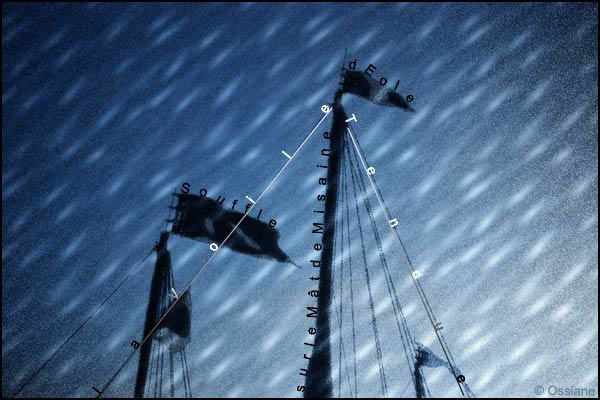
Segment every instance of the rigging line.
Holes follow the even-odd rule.
[[[344,251],[344,240],[343,219],[343,215],[338,215],[338,207],[336,206],[335,212],[336,216],[335,223],[335,230],[337,234],[338,221],[338,217],[341,221],[342,229],[340,230],[341,234],[341,238],[340,240],[341,244],[340,249],[340,293],[340,306],[338,326],[339,336],[339,376],[338,380],[339,392],[339,397],[341,397],[341,370],[342,348],[342,334],[343,304],[343,268],[345,252]],[[346,356],[344,352],[344,359],[346,359]],[[332,282],[332,286],[335,287],[333,284],[335,282]],[[350,383],[348,375],[348,381],[350,385]],[[347,368],[347,362],[346,365]]]
[[[453,365],[454,364],[454,360],[442,333],[437,330],[434,326],[440,344],[445,354],[452,373],[455,378],[457,378]],[[432,309],[430,303],[425,294],[424,288],[420,282],[416,281],[417,285],[416,284],[417,291],[422,298],[421,300],[431,321],[435,321],[436,319]],[[379,188],[374,179],[369,176],[369,177],[383,208],[386,213],[386,217],[390,220],[391,217],[383,199],[383,197]],[[414,272],[413,264],[408,255],[401,239],[397,231],[394,230],[397,238],[403,250],[411,270]],[[355,142],[355,150],[359,155],[366,169],[366,159],[357,139]],[[465,395],[460,384],[457,379],[457,383],[462,394]],[[423,380],[426,386],[426,382],[423,375]],[[424,389],[428,390],[427,385]],[[468,394],[467,392],[467,397],[471,397]],[[350,130],[348,129],[351,136],[352,137]]]
[[[358,175],[355,171],[354,166],[349,149],[347,149],[350,166],[351,175],[353,180],[354,189],[356,193],[356,187],[355,182],[357,182],[363,198],[364,205],[367,210],[376,241],[378,246],[378,250],[380,261],[384,266],[384,273],[387,265],[381,244],[381,242],[378,231],[374,223],[374,219],[371,206],[365,188],[364,183],[360,181]],[[399,329],[402,343],[404,348],[405,354],[408,358],[408,354],[404,344],[404,340],[400,326]],[[394,309],[394,313],[397,324],[400,325],[398,317],[392,300],[392,305]],[[411,370],[410,365],[409,361],[409,370]],[[358,197],[356,197],[356,201],[358,202]],[[387,275],[386,277],[386,284],[387,282]],[[388,289],[389,292],[389,286]]]
[[[151,386],[151,379],[153,371],[154,360],[154,356],[151,354],[150,362],[150,366],[148,376],[147,374],[146,380],[144,386],[144,390],[145,392],[145,388]]]
[[[143,396],[146,391],[146,387],[147,388],[152,386],[152,374],[154,371],[154,357],[155,359],[153,352],[152,354],[151,352],[149,373],[147,375],[146,380],[144,383],[144,393],[141,395]],[[157,364],[156,368],[158,368],[158,361],[155,363]],[[156,354],[156,359],[158,356],[158,354]]]
[[[170,378],[170,382],[171,398],[175,398],[174,376],[174,364],[173,353],[169,351],[169,358]]]
[[[465,396],[465,394],[460,383],[457,378],[454,367],[450,361],[448,353],[446,349],[447,346],[444,341],[435,325],[435,320],[433,315],[428,307],[427,299],[423,296],[422,289],[419,290],[420,286],[413,274],[414,269],[403,243],[396,229],[389,224],[391,217],[384,205],[380,195],[376,189],[373,176],[368,174],[368,178],[375,191],[376,196],[387,219],[388,225],[395,234],[396,238],[397,238],[402,250],[402,254],[407,262],[410,269],[411,278],[416,288],[422,303],[425,309],[446,358],[451,368],[451,369],[462,395]],[[352,133],[349,124],[347,126],[347,130],[358,153],[363,166],[366,171],[367,167],[366,162],[360,151],[357,141]]]
[[[168,217],[166,221],[165,231],[168,231],[168,227],[171,214],[171,211],[173,207],[173,203],[175,195],[173,193],[171,196],[171,204],[170,202]],[[174,193],[176,189],[172,192]]]
[[[348,260],[348,264],[350,279],[350,287],[351,309],[352,333],[353,350],[354,376],[355,394],[358,398],[357,373],[356,343],[355,320],[353,286],[352,257],[350,246],[351,245],[350,226],[350,220],[349,201],[346,168],[345,164],[343,163],[345,155],[342,151],[342,186],[343,192],[342,199],[345,205],[346,217],[347,225],[346,223],[348,241],[349,243]]]
[[[424,387],[428,397],[431,398],[431,393],[428,386],[427,382],[425,378],[424,371],[422,371],[422,379]]]
[[[166,291],[168,296],[169,295],[172,293],[169,293],[169,288],[173,288],[176,292],[176,286],[173,272],[173,268],[170,268],[170,279],[168,287]]]
[[[184,397],[187,398],[188,398],[188,393],[187,382],[185,378],[185,362],[184,360],[183,353],[182,353],[180,358],[181,362],[181,366],[182,370],[184,387]]]
[[[193,395],[191,386],[189,370],[189,366],[187,360],[187,353],[185,353],[185,349],[183,355],[184,364],[186,372],[187,385],[188,389],[188,393],[190,398],[193,398]]]
[[[164,363],[164,350],[161,342],[159,346],[161,352],[160,365],[160,384],[158,385],[159,391],[159,398],[162,398],[163,381]],[[162,334],[161,337],[162,339]]]
[[[344,364],[346,368],[346,373],[348,378],[348,382],[350,394],[351,397],[353,397],[352,386],[351,388],[350,378],[350,374],[349,372],[347,360],[345,354],[345,348],[344,344],[343,339],[340,339],[340,346],[342,350],[343,354]],[[337,307],[335,307],[336,315],[339,321],[340,319],[341,321],[341,317],[337,311]],[[338,380],[340,383],[342,378],[341,376],[341,372],[339,372],[338,375]],[[334,293],[333,296],[334,305],[336,304],[335,295]],[[341,383],[340,385],[339,392],[340,394],[341,392]]]
[[[139,264],[135,267],[132,270],[102,302],[96,308],[87,318],[61,345],[31,376],[19,389],[13,397],[17,397],[33,380],[46,366],[76,335],[96,314],[122,286],[138,269],[144,263],[154,250],[156,246],[156,244]]]
[[[425,292],[424,285],[421,281],[417,280],[417,286],[418,284],[417,290],[420,291],[425,301],[425,305],[431,315],[433,320],[437,321],[436,317],[430,302]],[[407,252],[403,242],[399,236],[398,232],[395,230],[397,238],[402,246],[407,257],[407,259],[412,268],[413,264],[409,256]],[[389,216],[389,211],[386,205],[378,185],[374,180],[376,190],[379,194],[383,204]],[[449,349],[448,350],[448,354],[453,364],[454,361]],[[440,332],[443,341],[444,339],[444,335]],[[414,267],[413,270],[414,273]]]
[[[411,380],[409,380],[403,390],[398,396],[400,399],[406,391],[406,389],[410,386]]]
[[[173,358],[174,358],[174,362],[177,363],[176,356],[178,353],[181,364],[181,378],[176,380],[178,384],[181,379],[183,382],[183,389],[184,391],[183,396],[179,396],[178,398],[187,398],[187,382],[185,376],[186,374],[185,369],[185,365],[183,359],[183,349],[182,349],[178,352],[174,353]]]
[[[370,181],[388,221],[391,220],[391,215],[383,198],[381,191],[374,178],[369,177]],[[422,283],[415,279],[417,289],[425,300],[424,305],[430,314],[433,320],[437,320],[429,301],[428,300]],[[353,140],[355,147],[355,151],[359,154],[361,162],[365,168],[367,164],[365,155],[357,139],[354,139],[354,137],[348,128],[350,135]],[[403,250],[403,254],[406,258],[406,260],[413,273],[414,271],[413,264],[407,252],[403,242],[399,236],[398,231],[394,229],[394,232]]]
[[[383,268],[386,284],[391,301],[396,323],[398,328],[409,371],[416,386],[416,380],[414,376],[413,369],[414,360],[410,360],[416,355],[411,351],[414,350],[411,342],[409,341],[410,333],[393,283],[385,255],[383,249],[380,235],[376,225],[371,205],[366,192],[366,187],[363,176],[358,174],[357,169],[355,169],[349,149],[348,148],[350,167],[353,178],[357,175],[356,180],[363,196],[364,205],[367,210],[377,245],[380,261]],[[401,321],[398,315],[398,308],[399,307],[402,317]]]
[[[367,210],[378,248],[378,252],[386,280],[389,295],[392,301],[392,305],[394,308],[395,317],[399,330],[402,339],[405,339],[403,330],[407,330],[406,321],[402,312],[402,322],[398,317],[396,305],[402,310],[398,298],[391,276],[389,272],[389,268],[382,245],[381,238],[374,219],[374,214],[368,196],[364,196],[364,203]],[[363,195],[366,195],[366,186],[363,177],[357,173],[352,169],[353,176],[355,176]],[[394,288],[395,299],[398,304],[393,303],[394,297],[390,288]],[[354,164],[350,156],[351,169],[354,168]]]
[[[411,372],[414,359],[410,362],[412,358],[416,357],[415,345],[406,320],[391,274],[389,270],[389,266],[383,250],[380,234],[375,221],[373,212],[368,195],[365,199],[365,207],[367,208],[369,216],[378,247],[381,262],[386,280],[388,292],[392,301],[392,304],[397,325],[407,360],[408,365]],[[356,172],[361,179],[357,179],[362,188],[363,192],[366,193],[366,186],[364,182],[364,177]],[[358,158],[355,152],[354,153],[358,166]],[[351,167],[354,168],[354,165],[350,157]],[[407,349],[409,348],[411,356],[409,358]],[[352,172],[359,171],[358,169],[353,169]],[[398,317],[398,312],[400,315],[400,320]]]
[[[338,90],[340,90],[342,89],[343,81],[343,76],[345,68],[345,63],[347,52],[347,48],[345,48],[342,66],[340,72],[340,78],[338,82]]]
[[[364,238],[358,205],[358,197],[355,195],[355,203],[361,243],[362,253],[365,270],[365,274],[369,297],[369,304],[371,309],[372,319],[372,323],[376,345],[376,352],[378,360],[381,384],[384,397],[387,397],[387,385],[383,363],[380,342],[378,332],[371,287],[368,269],[368,265],[364,243]],[[354,193],[357,193],[356,183],[352,174],[352,180]]]
[[[342,318],[343,314],[339,313],[337,309],[337,302],[335,294],[335,284],[334,280],[335,276],[335,272],[332,275],[332,290],[333,304],[336,315],[338,321],[338,325],[340,341],[339,363],[338,376],[338,393],[341,398],[341,386],[342,376],[341,372],[342,356],[343,355],[344,364],[346,368],[346,372],[348,380],[349,390],[352,397],[352,389],[350,381],[350,376],[342,334]],[[334,237],[333,249],[334,255],[337,248],[337,233]],[[334,221],[337,228],[337,222],[338,216],[337,209],[336,207]],[[340,304],[342,304],[342,300],[340,300]],[[343,246],[342,248],[342,255],[343,253]],[[337,229],[334,230],[337,232]],[[335,268],[335,262],[334,265]]]
[[[193,398],[193,395],[191,386],[189,370],[189,366],[187,362],[187,355],[184,348],[183,354],[185,363],[187,382],[188,380],[188,389],[190,397],[191,398]]]
[[[172,285],[171,277],[173,276],[172,270],[172,266],[169,262],[169,268],[165,268],[163,271],[163,278],[161,281],[161,295],[159,308],[160,312],[159,315],[164,312],[164,311],[168,305],[169,291]],[[163,396],[164,381],[166,381],[164,370],[166,366],[166,359],[165,355],[167,347],[163,342],[165,335],[165,328],[157,332],[161,357],[161,365],[159,389],[159,397],[162,398]]]
[[[333,305],[336,315],[336,319],[338,323],[338,330],[341,329],[341,317],[338,311],[337,305],[337,301],[335,295],[335,275],[337,262],[338,258],[336,258],[336,251],[338,247],[338,243],[337,236],[338,229],[336,229],[338,225],[338,208],[336,207],[334,211],[334,215],[333,219],[334,225],[333,248],[333,259],[332,263],[331,284]],[[342,368],[341,367],[342,363],[341,344],[342,339],[341,332],[339,330],[340,344],[340,349],[338,363],[338,397],[341,397],[341,372]]]
[[[162,362],[161,339],[160,341],[161,332],[158,332],[157,335],[158,339],[154,349],[155,353],[156,351],[157,363],[155,372],[153,398],[156,398],[158,393],[159,381],[162,385]],[[159,282],[160,282],[160,286],[158,290],[158,301],[156,305],[156,311],[159,315],[163,310],[162,303],[163,305],[164,281],[166,272],[164,268],[160,270],[161,275]],[[143,394],[141,395],[145,395],[145,388]]]
[[[314,127],[297,148],[292,155],[278,171],[261,193],[249,209],[242,216],[238,222],[217,248],[206,260],[198,271],[191,279],[182,291],[178,298],[172,304],[154,327],[150,331],[146,337],[142,339],[139,348],[145,343],[178,302],[189,289],[193,283],[232,235],[247,216],[259,202],[263,196],[268,190],[279,176],[285,169],[325,119],[331,112],[333,108],[330,108]],[[102,393],[109,387],[128,362],[132,359],[138,349],[134,349],[115,373],[104,386],[100,392],[96,397],[101,397]]]
[[[160,362],[160,358],[161,354],[160,351],[157,351],[157,362],[155,374],[154,384],[154,388],[153,397],[156,398],[157,396],[157,388],[159,377],[158,379],[159,374]],[[159,345],[155,346],[160,350],[160,346]]]
[[[340,274],[340,312],[339,321],[340,343],[340,356],[344,355],[343,356],[344,362],[346,369],[346,374],[351,398],[353,397],[352,386],[351,387],[350,375],[346,353],[346,351],[343,340],[342,336],[343,330],[343,295],[344,297],[343,286],[344,275],[343,273],[344,269],[343,268],[345,256],[344,247],[344,224],[343,213],[340,217],[342,227],[340,231],[341,233],[341,243]],[[338,210],[336,206],[336,214]],[[350,251],[349,247],[347,251]]]
[[[448,364],[451,366],[451,371],[456,378],[453,366],[455,363],[453,356],[442,332],[439,332],[439,337],[441,341],[442,348],[446,347]],[[424,305],[431,315],[432,319],[435,321],[437,320],[430,303],[426,295],[423,283],[417,281],[418,286],[417,289],[422,294],[424,301]],[[390,214],[380,189],[373,177],[374,187],[381,200],[381,203],[385,211],[387,212],[388,220],[391,218]],[[403,243],[396,229],[395,234],[405,253],[409,264],[414,271],[412,262],[406,251]],[[359,153],[365,161],[364,165],[366,166],[366,157],[357,138],[356,140],[355,153]],[[465,389],[467,397],[471,397],[468,389],[468,385],[465,384]],[[428,390],[424,374],[422,378],[425,385],[425,389]],[[407,328],[408,333],[411,338],[411,343],[415,344],[409,332]],[[457,372],[460,376],[461,373],[457,368]]]
[[[386,217],[388,221],[391,219],[391,215],[383,197],[381,191],[374,178],[373,177],[372,183],[377,194],[384,211],[386,213]],[[427,297],[422,283],[417,280],[418,290],[420,290],[425,300],[425,304],[429,311],[434,321],[437,320],[434,313],[429,301]],[[403,242],[399,236],[398,231],[394,230],[398,240],[400,243],[406,256],[408,262],[414,272],[413,264],[406,250]],[[356,141],[356,150],[361,156],[361,162],[363,159],[365,160],[363,164],[366,168],[367,163],[366,158],[357,138]],[[453,362],[452,355],[449,351],[449,355]]]
[[[181,353],[184,364],[185,369],[184,380],[187,380],[187,384],[190,398],[193,398],[189,373],[189,370],[185,348],[184,348]]]
[[[162,331],[158,331],[156,337],[157,335],[157,346],[158,350],[157,352],[158,360],[156,373],[154,393],[154,397],[156,398],[158,392],[158,397],[163,397],[160,395],[162,387],[163,365],[162,335]],[[163,312],[164,288],[164,275],[166,274],[166,270],[164,268],[161,272],[163,276],[162,275],[160,282],[160,291],[159,289],[160,296],[158,306],[158,312],[159,314]]]

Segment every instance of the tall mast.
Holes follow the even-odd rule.
[[[338,90],[335,95],[333,106],[333,120],[331,132],[330,152],[327,173],[327,182],[324,217],[323,247],[321,261],[319,285],[318,310],[317,314],[315,343],[311,358],[308,365],[304,396],[308,398],[330,398],[333,394],[331,375],[330,315],[330,308],[332,300],[332,281],[333,247],[335,232],[335,220],[340,171],[340,162],[343,151],[343,143],[342,136],[345,131],[347,117],[341,103],[342,91]]]

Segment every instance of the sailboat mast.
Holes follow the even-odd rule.
[[[143,336],[144,338],[148,336],[159,317],[160,300],[165,289],[163,286],[165,275],[170,268],[170,255],[167,246],[169,232],[162,232],[159,243],[156,246],[157,260],[152,279],[149,302],[147,309]],[[135,398],[144,398],[145,388],[152,349],[152,340],[148,340],[141,346],[134,395]]]
[[[330,308],[332,300],[332,269],[334,254],[333,246],[335,234],[335,221],[340,171],[341,157],[343,153],[343,135],[345,130],[347,117],[341,103],[342,93],[339,89],[335,95],[333,107],[333,120],[331,132],[330,152],[327,173],[327,182],[324,217],[323,246],[320,271],[317,321],[316,322],[317,329],[314,347],[308,366],[304,396],[308,398],[330,398],[333,394],[331,375],[330,315]]]

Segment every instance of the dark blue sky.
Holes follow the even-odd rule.
[[[3,396],[10,396],[148,253],[164,225],[171,191],[189,181],[194,192],[204,187],[212,198],[223,194],[228,202],[257,196],[285,160],[280,151],[292,152],[321,116],[320,105],[332,101],[345,48],[362,70],[372,62],[391,85],[400,79],[399,93],[414,95],[415,114],[379,107],[360,99],[345,98],[346,111],[359,116],[355,128],[388,205],[416,268],[424,272],[423,283],[456,361],[478,396],[532,396],[535,385],[597,388],[598,264],[597,186],[598,134],[598,25],[596,4],[338,4],[3,4],[2,175],[2,385]],[[303,269],[221,251],[192,288],[194,321],[188,359],[194,396],[296,396],[308,324],[304,308],[310,304],[311,211],[316,203],[319,151],[326,141],[316,135],[260,204],[265,218],[277,218],[283,247]],[[141,336],[152,267],[152,257],[21,394],[25,396],[95,396],[92,386],[102,387],[131,351],[129,343]],[[409,379],[396,360],[400,353],[382,272],[373,270],[375,300],[384,340],[391,396],[413,395],[404,389]],[[439,353],[430,327],[392,241],[384,239],[415,337]],[[359,395],[381,395],[364,287],[360,293]],[[170,243],[177,287],[183,287],[211,252],[206,245],[175,237]],[[443,370],[426,371],[431,393],[437,396],[456,396],[457,387]],[[113,383],[107,396],[132,396],[136,357]]]

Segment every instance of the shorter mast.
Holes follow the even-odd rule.
[[[151,287],[145,321],[143,338],[147,337],[161,316],[160,313],[161,301],[169,289],[163,282],[170,279],[171,261],[170,253],[167,248],[167,244],[169,236],[169,232],[161,232],[160,240],[156,247],[157,258],[154,272],[152,278]],[[152,348],[152,340],[146,340],[141,347],[134,393],[134,397],[139,398],[145,397],[144,396]]]

